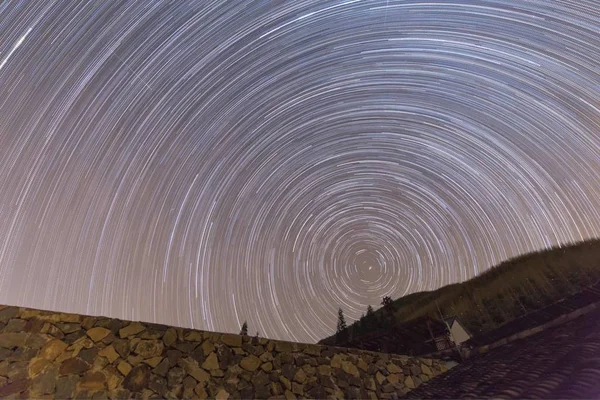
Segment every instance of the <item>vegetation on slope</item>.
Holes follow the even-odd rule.
[[[448,285],[434,291],[414,293],[393,301],[392,325],[426,315],[436,318],[455,316],[475,335],[486,332],[527,313],[541,308],[558,300],[578,292],[600,280],[600,240],[596,239],[571,245],[553,248],[525,255],[506,261],[476,277],[462,283]],[[388,320],[389,309],[380,309],[375,312],[376,320],[380,322],[375,324],[355,323],[350,326],[349,336],[354,338],[381,329],[391,328],[390,324],[381,322]]]

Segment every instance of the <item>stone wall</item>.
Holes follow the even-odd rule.
[[[295,343],[178,328],[161,325],[71,314],[57,313],[0,305],[0,398],[217,398],[221,399],[280,398],[397,398],[447,369],[441,361],[415,358],[326,346]]]

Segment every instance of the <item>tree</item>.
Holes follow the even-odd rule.
[[[388,296],[384,296],[382,300],[381,305],[383,305],[385,309],[389,310],[389,309],[393,308],[393,300]]]
[[[340,307],[339,309],[338,312],[338,319],[336,333],[339,333],[345,330],[347,327],[344,316],[343,311]]]
[[[342,309],[340,307],[338,310],[338,319],[336,331],[336,343],[340,343],[346,340],[348,334],[347,327],[343,313]]]
[[[366,316],[369,317],[373,315],[374,311],[371,305],[368,305],[367,309]]]
[[[246,321],[244,321],[244,322],[241,329],[240,334],[241,335],[248,335],[248,325]]]

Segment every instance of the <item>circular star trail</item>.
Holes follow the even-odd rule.
[[[312,342],[333,333],[338,305],[352,321],[384,296],[396,297],[464,280],[507,258],[544,247],[594,237],[600,233],[600,13],[597,0],[451,0],[239,1],[23,2],[7,0],[0,4],[0,293],[2,303],[165,323],[235,333],[246,319],[253,335]]]

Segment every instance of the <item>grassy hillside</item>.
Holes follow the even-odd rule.
[[[539,309],[555,301],[580,291],[600,280],[600,240],[596,239],[571,245],[553,248],[525,255],[506,261],[478,276],[462,283],[445,286],[435,291],[415,293],[395,300],[393,316],[396,323],[410,320],[425,315],[439,318],[438,305],[443,317],[457,316],[464,325],[475,335],[486,332],[531,311]],[[377,330],[389,328],[389,324],[378,323],[367,329],[354,324],[349,328],[349,336],[355,338]],[[384,319],[385,310],[380,309],[374,312],[380,322]]]

